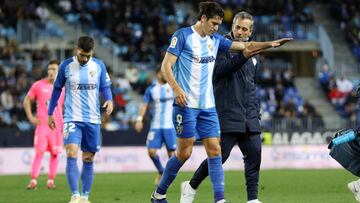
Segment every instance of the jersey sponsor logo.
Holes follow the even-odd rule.
[[[88,84],[84,84],[70,83],[70,89],[73,90],[93,90],[97,88],[97,84],[92,83]]]
[[[177,37],[173,37],[170,44],[170,48],[175,48],[177,43]]]
[[[200,64],[206,63],[210,63],[215,61],[215,57],[214,56],[200,57],[196,55],[193,55],[192,57],[192,61],[195,63],[202,63]]]

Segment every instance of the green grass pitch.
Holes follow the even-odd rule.
[[[354,197],[348,190],[346,186],[347,182],[358,179],[347,171],[338,169],[340,170],[263,170],[260,175],[259,194],[259,199],[265,203],[355,203]],[[154,188],[153,181],[156,173],[120,173],[116,174],[95,174],[94,183],[90,197],[91,203],[149,203],[150,195]],[[0,176],[0,203],[68,203],[70,195],[65,176],[60,174],[56,179],[57,190],[45,190],[46,176],[42,175],[38,181],[39,184],[37,189],[33,191],[28,191],[25,189],[29,180],[29,176]],[[246,203],[246,197],[243,171],[228,171],[225,173],[226,181],[226,198],[231,203]],[[182,181],[187,180],[191,177],[192,173],[186,172],[180,172],[175,181],[168,191],[168,202],[175,203],[179,202],[179,186]],[[212,203],[212,191],[209,179],[205,180],[198,190],[194,203]]]

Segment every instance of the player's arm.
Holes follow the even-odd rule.
[[[105,108],[105,111],[107,115],[110,115],[112,113],[113,109],[113,98],[111,90],[111,80],[108,74],[104,63],[101,61],[100,65],[101,67],[100,84],[100,88],[105,101],[102,107]]]
[[[104,96],[105,102],[103,106],[103,108],[105,108],[107,116],[108,115],[110,115],[112,113],[113,109],[113,100],[112,96],[111,87],[103,87],[102,89],[101,87],[103,98]]]
[[[143,118],[146,112],[148,105],[147,103],[142,103],[142,105],[140,107],[136,121],[135,125],[135,129],[139,134],[142,131],[143,127]]]
[[[246,48],[247,48],[252,51],[260,51],[270,48],[275,47],[273,48],[278,47],[292,40],[292,38],[284,38],[280,39],[271,41],[263,42],[258,42],[254,41],[248,42],[243,42],[233,41],[233,42],[230,48],[231,51],[240,51],[245,49]]]
[[[223,52],[219,51],[215,62],[214,75],[214,79],[221,77],[226,77],[232,74],[241,68],[246,63],[248,59],[255,55],[260,53],[262,51],[260,50],[255,51],[251,50],[250,50],[246,47],[243,51],[242,53],[239,53],[233,57],[230,57],[226,56],[230,53],[226,52]]]
[[[135,125],[135,129],[139,134],[142,131],[143,127],[143,118],[149,105],[149,104],[152,100],[152,98],[151,94],[153,86],[151,86],[147,88],[144,94],[143,101],[143,102],[139,110]]]
[[[168,83],[172,88],[173,90],[176,103],[177,104],[181,106],[186,106],[187,104],[187,98],[186,94],[182,88],[179,85],[175,79],[173,73],[172,68],[175,63],[177,59],[177,56],[174,55],[169,52],[166,52],[164,59],[161,66],[161,70],[163,73]]]
[[[37,125],[38,123],[38,119],[33,115],[32,110],[32,103],[34,102],[34,98],[30,97],[31,96],[26,95],[23,102],[23,105],[25,113],[30,123],[34,124],[32,125]]]
[[[62,64],[60,64],[59,70],[56,78],[54,84],[50,100],[48,110],[48,124],[49,126],[52,130],[56,128],[53,116],[54,111],[61,94],[63,86],[65,85],[66,78],[65,75],[65,70],[66,66],[63,62]]]

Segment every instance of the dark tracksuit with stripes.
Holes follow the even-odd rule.
[[[259,63],[258,58],[254,57],[247,59],[240,53],[218,52],[213,75],[214,94],[215,98],[217,112],[219,117],[221,132],[221,140],[222,160],[223,164],[227,160],[234,145],[237,144],[244,156],[245,174],[248,200],[257,199],[258,193],[258,187],[259,173],[261,161],[261,145],[260,110],[260,105],[257,97],[256,88],[256,81]],[[204,160],[191,179],[190,184],[195,190],[200,184],[208,175],[208,165],[206,160]],[[229,33],[226,37],[232,39]]]

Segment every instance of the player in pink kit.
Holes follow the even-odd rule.
[[[56,77],[58,71],[59,61],[57,60],[53,60],[49,62],[47,73],[47,78],[36,81],[31,87],[26,96],[23,103],[24,109],[28,119],[32,124],[36,126],[34,138],[34,147],[36,153],[32,164],[31,175],[31,180],[26,189],[36,189],[37,185],[37,179],[40,172],[41,162],[43,158],[44,152],[48,151],[50,154],[49,172],[47,184],[47,189],[54,189],[55,187],[54,180],[57,172],[58,160],[58,156],[61,152],[63,148],[63,137],[62,133],[63,119],[63,110],[64,94],[61,95],[59,106],[55,108],[54,116],[57,128],[54,131],[49,128],[47,123],[47,119],[48,106],[53,87],[53,83]],[[37,107],[36,116],[33,115],[31,106],[34,101],[36,101]]]

